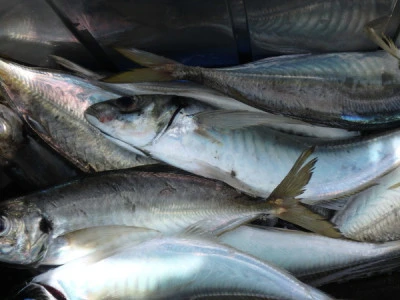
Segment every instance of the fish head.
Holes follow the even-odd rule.
[[[27,204],[21,200],[16,199],[2,203],[0,207],[0,261],[8,263],[30,265],[37,263],[44,257],[48,247],[49,236],[52,228],[51,223],[41,214],[39,209],[35,205]]]
[[[172,96],[156,95],[142,95],[140,96],[124,97],[117,99],[96,104],[89,107],[85,112],[85,116],[89,123],[96,127],[106,135],[135,147],[142,147],[152,142],[168,125],[173,118],[180,104],[175,101]]]

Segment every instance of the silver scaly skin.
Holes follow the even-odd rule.
[[[285,53],[307,53],[312,52],[316,53],[327,52],[360,51],[376,50],[376,45],[365,35],[364,27],[368,22],[391,14],[395,4],[396,0],[330,0],[322,1],[316,0],[298,1],[294,0],[284,1],[274,0],[266,2],[261,0],[246,1],[247,17],[251,39],[254,46],[260,49]],[[395,32],[396,28],[388,28],[389,37]]]
[[[378,179],[372,187],[351,197],[345,206],[334,216],[333,221],[340,229],[344,236],[355,240],[373,242],[382,242],[396,240],[400,240],[400,220],[399,213],[400,189],[399,185],[400,181],[400,168],[397,169]]]
[[[160,101],[148,104],[146,100],[137,99],[136,105],[143,108],[138,112],[127,113],[116,103],[100,103],[90,107],[86,113],[87,120],[97,127],[104,133],[130,146],[137,147],[151,157],[198,175],[221,180],[234,187],[251,195],[268,197],[275,187],[280,183],[302,151],[312,146],[316,146],[314,152],[318,162],[312,176],[301,197],[303,203],[312,204],[352,194],[368,186],[377,178],[399,165],[400,161],[400,131],[388,132],[367,137],[337,141],[323,142],[304,137],[281,133],[263,126],[247,127],[240,127],[240,118],[222,113],[219,118],[226,121],[231,117],[230,124],[239,124],[239,128],[224,128],[207,123],[206,113],[194,103],[181,107],[170,101],[164,102]]]
[[[286,272],[232,248],[208,241],[188,237],[178,238],[155,238],[130,248],[102,256],[98,254],[62,266],[34,278],[32,282],[49,286],[64,294],[68,300],[86,299],[193,299],[203,296],[231,295],[235,296],[256,296],[271,299],[332,299],[327,295],[302,283]]]
[[[134,82],[140,82],[145,74],[147,81],[165,81],[177,79],[184,79],[203,84],[249,105],[264,111],[294,118],[314,124],[353,130],[379,129],[399,126],[400,120],[400,72],[398,66],[398,59],[385,51],[363,52],[348,52],[308,55],[290,55],[267,58],[243,65],[225,68],[206,68],[185,66],[176,62],[144,51],[133,49],[129,50],[119,49],[121,53],[136,62],[149,68],[132,70],[105,78],[104,81],[111,83]]]
[[[272,228],[263,228],[252,226],[241,226],[218,237],[218,242],[230,246],[264,261],[271,262],[276,266],[286,270],[301,280],[315,286],[343,280],[347,280],[364,277],[373,273],[387,272],[400,266],[400,242],[396,241],[382,244],[363,243],[340,239],[334,239],[315,234],[298,231]],[[77,231],[58,237],[51,243],[45,258],[41,261],[40,265],[61,265],[89,254],[94,255],[112,249],[118,249],[157,236],[157,232],[141,228],[135,228],[123,226],[102,226]]]
[[[109,84],[104,82],[98,81],[101,86],[106,89],[124,95],[138,95],[159,94],[161,99],[164,95],[172,95],[192,98],[202,102],[210,106],[218,109],[233,110],[242,110],[247,111],[262,112],[261,110],[245,104],[221,93],[213,89],[191,82],[154,82],[148,83],[144,82],[125,84]],[[282,131],[300,135],[322,138],[330,138],[334,139],[358,136],[360,133],[356,131],[349,131],[341,129],[321,126],[317,126],[305,123],[301,124],[300,122],[293,124],[293,119],[288,118],[281,116],[274,115],[264,112],[266,119],[272,118],[277,119],[277,117],[281,118],[280,122],[269,123],[269,126]],[[98,74],[64,58],[56,56],[52,56],[56,61],[65,68],[74,72],[79,76],[96,80],[103,78],[105,75]]]
[[[400,242],[396,241],[380,244],[364,243],[341,239],[334,239],[314,234],[297,231],[269,228],[260,228],[249,226],[240,226],[240,227],[224,234],[219,237],[219,241],[261,259],[272,263],[278,267],[286,270],[301,280],[315,286],[323,285],[328,283],[365,277],[375,273],[383,273],[398,268],[400,264]]]
[[[132,169],[108,172],[79,179],[39,192],[0,203],[0,261],[11,262],[18,264],[30,264],[39,262],[43,258],[34,246],[45,250],[54,239],[71,232],[96,226],[111,226],[115,225],[140,227],[158,231],[165,235],[171,235],[182,231],[194,224],[207,225],[207,221],[216,220],[216,226],[222,225],[238,218],[256,217],[262,214],[275,213],[277,206],[262,199],[253,199],[222,183],[189,175],[164,172],[143,172]],[[207,226],[204,230],[212,232],[213,222],[209,231]]]
[[[119,98],[120,95],[106,91],[87,80],[66,73],[27,67],[1,59],[0,60],[0,82],[10,106],[14,108],[35,131],[41,137],[57,151],[85,172],[127,168],[155,162],[152,160],[134,155],[116,145],[103,137],[100,132],[88,124],[84,118],[83,113],[89,105],[109,99]]]

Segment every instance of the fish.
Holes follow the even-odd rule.
[[[382,50],[367,52],[343,52],[323,54],[310,54],[288,55],[267,58],[246,64],[223,68],[207,68],[186,66],[175,61],[136,49],[116,49],[124,56],[147,68],[135,69],[107,77],[102,80],[109,83],[155,81],[188,80],[205,85],[260,110],[300,120],[311,124],[360,131],[393,128],[400,124],[400,112],[398,108],[400,85],[400,75],[397,58]]]
[[[359,193],[352,196],[347,203],[341,210],[337,212],[332,220],[341,230],[346,237],[355,240],[369,242],[384,242],[400,239],[399,226],[400,226],[398,214],[399,208],[398,202],[400,198],[400,167],[396,169],[377,180],[373,186]]]
[[[225,111],[205,111],[195,104],[187,102],[181,106],[176,102],[168,101],[151,102],[145,96],[137,97],[132,102],[136,109],[125,109],[129,104],[123,105],[115,101],[100,103],[89,107],[85,114],[88,121],[107,135],[130,147],[138,148],[150,157],[198,175],[222,181],[252,196],[268,197],[287,173],[300,154],[306,149],[315,146],[314,153],[318,159],[318,163],[309,182],[301,196],[301,203],[313,205],[330,200],[338,199],[355,193],[370,186],[374,180],[398,166],[400,162],[399,144],[400,140],[400,132],[396,130],[350,139],[334,141],[327,141],[279,132],[259,124],[259,119],[251,112]]]
[[[368,276],[375,273],[386,273],[399,267],[400,247],[400,242],[396,241],[381,244],[360,242],[343,239],[334,239],[315,234],[299,231],[248,225],[242,225],[218,236],[214,241],[228,246],[253,256],[260,260],[268,262],[289,272],[297,278],[313,286],[319,286],[334,282],[351,280]],[[152,230],[126,226],[99,226],[75,231],[56,238],[50,245],[45,258],[40,263],[40,267],[50,265],[54,266],[62,265],[89,255],[94,255],[105,251],[130,247],[134,244],[157,237],[161,237],[160,233]],[[358,255],[361,253],[368,253],[368,255]]]
[[[384,243],[372,243],[360,242],[344,239],[334,239],[311,233],[277,228],[262,228],[258,226],[241,226],[233,230],[225,233],[218,238],[218,242],[225,244],[265,261],[272,263],[278,267],[286,270],[302,281],[314,286],[319,286],[334,282],[344,281],[371,276],[371,274],[385,273],[399,268],[400,242],[396,241]]]
[[[334,1],[318,1],[314,0],[301,2],[294,0],[288,1],[251,1],[246,3],[247,18],[250,37],[254,52],[263,53],[270,51],[281,53],[307,53],[369,51],[375,50],[376,46],[364,33],[363,26],[374,20],[391,15],[397,0],[374,0],[360,1],[356,0],[348,1],[344,0]],[[396,31],[396,27],[390,26],[387,31],[391,37]]]
[[[83,112],[89,105],[103,100],[120,98],[120,95],[106,91],[87,80],[64,72],[24,66],[4,59],[0,59],[0,84],[7,102],[30,127],[38,135],[49,145],[83,172],[96,172],[105,170],[127,168],[156,162],[152,160],[141,156],[140,154],[136,156],[116,145],[107,139],[95,128],[88,124],[84,117]]]
[[[144,82],[125,84],[115,84],[103,83],[102,87],[108,90],[117,92],[126,96],[137,95],[157,94],[164,95],[172,95],[191,98],[195,99],[217,109],[249,111],[264,113],[265,122],[270,127],[285,132],[318,138],[330,139],[349,138],[360,135],[359,131],[352,131],[336,128],[317,126],[303,122],[299,122],[292,119],[267,113],[229,97],[217,91],[199,84],[191,82],[154,82],[150,83]],[[102,79],[106,75],[93,72],[65,58],[53,55],[52,57],[58,64],[82,77],[97,80]]]
[[[45,145],[34,139],[26,129],[22,121],[14,111],[5,105],[0,104],[0,162],[8,176],[18,183],[20,191],[28,192],[34,190],[47,187],[59,183],[77,176],[79,172],[60,157]]]
[[[56,238],[75,231],[100,226],[132,226],[157,231],[164,235],[174,235],[183,232],[199,235],[219,235],[240,225],[251,221],[263,215],[271,215],[294,223],[306,229],[337,238],[342,236],[330,223],[298,203],[297,197],[310,178],[316,158],[308,161],[312,148],[303,153],[285,178],[268,199],[252,198],[220,182],[177,172],[141,171],[135,169],[112,171],[79,178],[57,186],[28,195],[8,200],[0,203],[0,261],[25,266],[38,265],[45,257],[50,245]]]
[[[187,236],[175,237],[155,238],[130,248],[100,255],[89,256],[77,261],[59,267],[37,276],[31,282],[51,287],[69,299],[89,298],[94,299],[105,299],[111,297],[118,299],[191,299],[206,296],[226,295],[255,296],[271,299],[333,299],[326,294],[299,281],[288,273],[260,260],[232,248],[202,239]]]

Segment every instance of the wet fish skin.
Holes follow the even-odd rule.
[[[142,65],[150,67],[146,69],[136,69],[109,77],[103,80],[110,83],[135,82],[143,81],[142,77],[146,75],[146,81],[166,81],[174,79],[185,79],[206,85],[246,104],[267,112],[279,114],[298,119],[314,124],[354,130],[369,130],[396,127],[400,122],[400,113],[398,107],[400,84],[400,73],[398,69],[398,60],[384,51],[364,52],[349,52],[309,55],[293,55],[273,57],[234,67],[216,69],[185,66],[174,61],[149,53],[134,49],[129,50],[119,49],[122,54]]]
[[[174,235],[184,231],[196,235],[219,235],[265,214],[276,216],[310,230],[329,236],[337,238],[341,235],[333,228],[332,224],[298,203],[297,196],[302,193],[304,187],[310,179],[316,160],[307,161],[313,150],[310,149],[301,154],[289,172],[268,199],[254,199],[222,183],[185,174],[166,172],[157,172],[134,170],[122,170],[79,179],[39,192],[0,203],[0,215],[3,221],[3,233],[0,237],[0,260],[23,265],[34,262],[39,263],[44,257],[39,255],[35,248],[46,249],[57,237],[79,230],[99,226],[133,226],[157,231],[164,235]],[[23,243],[29,246],[21,249],[7,245],[11,242],[13,246]],[[1,255],[3,246],[8,250]]]
[[[398,168],[377,180],[374,186],[351,197],[343,209],[337,212],[333,219],[335,223],[341,230],[346,237],[356,240],[370,242],[385,242],[399,239],[400,235],[399,231],[400,225],[398,214],[399,207],[400,192],[398,184],[400,181],[400,168]]]
[[[18,183],[21,191],[29,191],[50,186],[64,181],[77,175],[78,171],[64,161],[44,145],[32,138],[23,125],[23,122],[15,112],[6,106],[0,104],[0,132],[0,162],[4,167],[6,173]]]
[[[120,95],[106,91],[87,80],[66,73],[27,67],[1,59],[0,64],[0,82],[4,90],[7,101],[32,128],[35,132],[56,150],[83,171],[87,172],[126,168],[155,162],[143,157],[135,156],[106,139],[94,128],[87,123],[83,115],[84,110],[91,104],[112,98],[119,98]]]
[[[45,257],[40,263],[41,266],[46,265],[62,265],[88,255],[93,255],[116,249],[123,249],[160,235],[159,232],[145,228],[132,227],[128,226],[97,226],[75,231],[58,237],[53,240],[50,244]]]
[[[251,195],[267,197],[283,178],[302,151],[315,145],[315,155],[319,161],[314,172],[301,197],[303,203],[314,205],[319,202],[349,195],[369,186],[373,181],[400,164],[400,158],[398,150],[400,140],[400,131],[392,131],[355,139],[328,142],[281,133],[262,126],[240,128],[240,119],[230,115],[231,124],[235,125],[239,124],[239,128],[226,129],[215,126],[215,117],[212,124],[206,120],[200,125],[198,121],[201,112],[205,118],[205,113],[193,103],[181,109],[170,102],[156,102],[139,113],[121,113],[118,104],[105,102],[91,106],[85,114],[89,122],[100,129],[103,133],[142,150],[154,158],[174,166],[199,175],[220,180]],[[165,120],[166,111],[178,111],[170,120]],[[221,115],[226,120],[228,115]],[[163,117],[158,117],[155,112]],[[325,178],[330,178],[328,183]]]
[[[219,237],[219,241],[262,260],[270,262],[278,267],[286,270],[301,280],[316,287],[328,283],[365,277],[371,274],[388,272],[399,267],[400,242],[396,241],[380,244],[364,243],[341,239],[333,239],[314,234],[296,231],[271,228],[262,228],[251,226],[240,226],[240,227],[224,234]]]
[[[107,257],[92,257],[86,258],[90,263],[80,262],[65,265],[36,277],[33,282],[50,286],[62,292],[69,299],[76,299],[80,297],[90,297],[94,299],[103,299],[112,294],[115,298],[124,299],[128,297],[138,299],[186,299],[190,297],[195,297],[217,295],[236,295],[263,296],[267,298],[288,299],[332,299],[325,294],[300,282],[287,273],[232,248],[203,240],[197,240],[193,238],[170,238],[153,239],[142,243],[132,248],[117,252]]]
[[[261,260],[272,263],[276,266],[286,270],[301,280],[314,286],[318,286],[333,282],[361,278],[374,273],[385,273],[397,268],[400,264],[399,260],[400,254],[400,242],[391,242],[382,244],[362,243],[349,240],[327,238],[320,235],[291,230],[251,226],[241,226],[219,236],[217,241],[251,255]],[[39,264],[44,265],[61,265],[88,255],[95,255],[109,249],[121,249],[130,244],[150,239],[159,233],[150,230],[121,226],[102,226],[77,231],[56,238],[50,245],[45,258]]]
[[[68,183],[49,189],[0,203],[0,209],[4,227],[3,233],[0,237],[0,261],[22,264],[29,264],[40,261],[43,257],[38,255],[37,249],[28,247],[35,244],[43,248],[47,248],[52,239],[70,232],[94,226],[104,226],[117,225],[143,227],[159,230],[165,234],[173,234],[196,222],[214,214],[221,214],[221,210],[234,210],[232,202],[248,202],[253,204],[252,199],[221,183],[192,176],[166,173],[140,172],[133,170],[122,170],[74,180]],[[181,214],[177,214],[177,207],[181,207]],[[212,208],[221,208],[214,212]],[[18,245],[10,249],[11,245]],[[26,245],[23,249],[19,245]],[[3,251],[4,247],[10,251]]]
[[[218,109],[251,111],[258,112],[263,112],[256,108],[252,107],[225,95],[213,89],[208,88],[202,85],[190,82],[154,82],[148,83],[144,82],[125,84],[112,84],[99,82],[106,89],[126,96],[137,95],[159,94],[166,95],[172,95],[192,98],[200,101],[210,106]],[[347,138],[361,135],[356,131],[348,131],[342,129],[311,125],[306,123],[302,124],[298,123],[294,124],[292,119],[282,117],[281,122],[272,122],[268,125],[274,129],[295,134],[320,138],[329,139]],[[96,73],[64,58],[56,56],[52,56],[60,65],[69,70],[82,77],[97,80],[104,78],[105,75]],[[277,119],[277,116],[265,112],[265,118],[272,118]]]
[[[253,52],[261,52],[266,50],[284,53],[310,53],[356,51],[368,51],[375,50],[376,46],[365,34],[363,30],[365,25],[369,22],[392,13],[396,0],[369,0],[365,1],[353,0],[349,1],[343,0],[322,1],[314,0],[299,2],[295,0],[287,1],[267,1],[253,0],[245,2],[251,40],[254,46]],[[389,37],[395,32],[397,28],[388,28]]]

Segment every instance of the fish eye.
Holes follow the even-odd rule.
[[[0,253],[4,255],[10,254],[13,250],[13,246],[11,245],[2,245],[1,250],[0,248]]]
[[[132,97],[125,96],[117,99],[114,102],[118,109],[122,112],[131,112],[135,111],[139,109],[136,99],[135,99]]]
[[[0,216],[0,236],[2,236],[6,234],[9,230],[10,226],[10,223],[8,219],[4,216]]]

